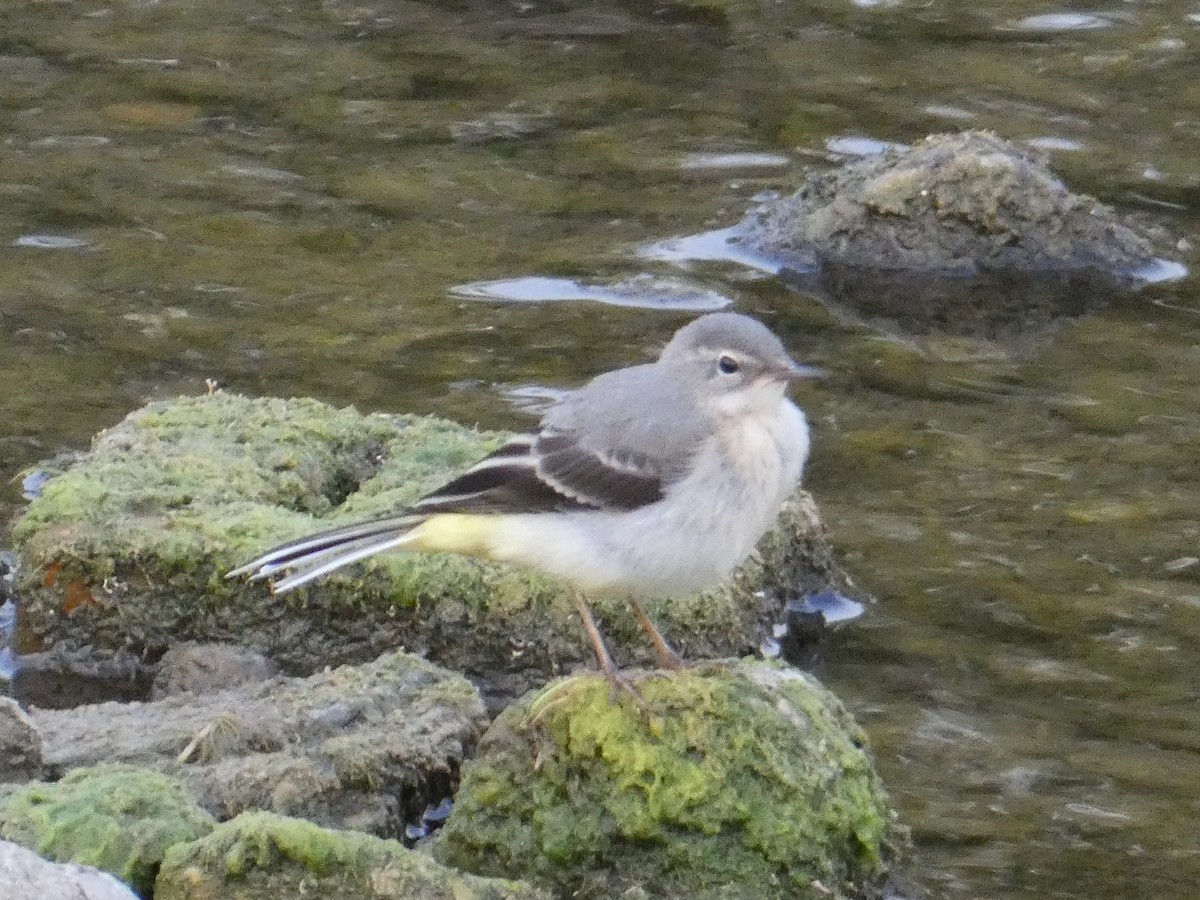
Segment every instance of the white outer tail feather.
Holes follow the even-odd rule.
[[[380,552],[401,547],[413,538],[413,530],[425,520],[425,516],[409,515],[326,531],[276,548],[227,574],[227,579],[249,574],[252,581],[267,579],[278,573],[291,570],[291,574],[272,585],[272,592],[277,594],[289,591],[331,572]]]

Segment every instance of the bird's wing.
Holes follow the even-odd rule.
[[[227,578],[250,573],[255,580],[290,573],[272,586],[275,593],[288,591],[353,562],[405,545],[414,527],[436,513],[522,513],[570,510],[633,509],[662,498],[662,470],[654,459],[627,451],[598,452],[580,442],[576,433],[545,426],[537,433],[517,436],[464,473],[417,502],[400,515],[332,529],[275,547],[256,559],[228,573]]]
[[[414,504],[410,511],[420,514],[444,512],[540,512],[576,509],[631,509],[660,500],[663,492],[663,472],[655,459],[629,451],[601,452],[582,443],[577,432],[544,427],[536,433],[517,436],[475,466]]]
[[[254,578],[272,577],[284,571],[291,573],[273,585],[276,592],[289,590],[358,560],[407,545],[416,526],[437,513],[529,513],[572,510],[631,510],[657,501],[688,469],[692,453],[705,434],[703,421],[695,415],[685,398],[651,366],[638,366],[600,376],[550,410],[536,432],[514,437],[491,455],[396,516],[322,532],[275,548],[228,575],[252,573]]]
[[[534,445],[539,478],[558,492],[586,505],[600,508],[633,509],[662,499],[667,474],[661,460],[652,455],[626,447],[612,447],[601,449],[590,445],[575,432],[544,428]]]
[[[601,375],[551,408],[535,433],[518,436],[460,476],[415,504],[412,512],[531,512],[574,509],[633,509],[661,500],[666,490],[689,470],[691,456],[705,434],[705,424],[673,379],[666,378],[655,365],[641,365]]]

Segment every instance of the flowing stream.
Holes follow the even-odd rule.
[[[829,642],[817,671],[864,723],[895,804],[914,832],[913,881],[932,896],[971,898],[1195,897],[1200,878],[1200,292],[1193,278],[1164,283],[1018,347],[934,338],[916,345],[851,324],[759,270],[715,259],[681,267],[660,242],[731,226],[758,197],[795,188],[808,171],[937,131],[982,128],[1042,149],[1066,183],[1168,233],[1175,260],[1191,264],[1200,223],[1200,6],[1167,0],[1096,5],[892,0],[794,3],[522,3],[299,0],[6,0],[0,25],[0,515],[18,511],[22,468],[74,447],[149,399],[204,391],[207,378],[246,394],[309,395],[363,409],[433,412],[489,427],[523,427],[545,399],[605,369],[646,359],[688,317],[726,303],[769,321],[801,359],[832,373],[798,395],[818,435],[808,478],[847,567],[878,602]]]

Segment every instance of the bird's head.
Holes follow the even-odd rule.
[[[701,405],[717,416],[736,416],[756,412],[769,413],[776,409],[790,382],[824,375],[820,370],[798,364],[791,357],[777,336],[756,319],[734,313],[714,313],[700,317],[677,331],[660,356],[659,364],[669,369]]]

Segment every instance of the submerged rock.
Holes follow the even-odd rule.
[[[626,699],[611,703],[608,683],[596,676],[579,676],[511,706],[493,724],[465,773],[452,815],[434,851],[440,860],[467,870],[527,879],[550,887],[558,897],[615,897],[632,888],[644,897],[749,898],[876,896],[903,839],[865,746],[865,736],[838,700],[808,675],[767,663],[742,662],[709,666],[667,676],[653,675],[635,681],[647,711]]]
[[[348,666],[302,678],[277,677],[211,692],[174,695],[149,703],[100,704],[69,710],[31,710],[29,719],[41,735],[45,764],[59,770],[112,760],[166,773],[185,785],[197,802],[220,820],[248,810],[265,810],[308,818],[323,825],[354,828],[387,836],[396,835],[426,807],[450,793],[458,781],[459,767],[488,723],[481,699],[467,680],[407,653],[395,652],[360,667]]]
[[[1072,193],[1036,153],[987,132],[933,135],[914,147],[894,148],[811,177],[795,194],[756,207],[739,226],[734,244],[780,263],[784,278],[815,291],[855,317],[888,323],[910,332],[940,331],[978,336],[1014,334],[1094,309],[1140,282],[1138,273],[1156,260],[1150,237],[1092,198]]]
[[[54,784],[36,784],[10,792],[0,799],[0,838],[12,841],[55,861],[82,863],[108,872],[134,888],[141,896],[149,896],[164,853],[171,845],[201,837],[214,827],[213,819],[196,807],[178,784],[161,775],[120,766],[103,766],[72,771]]]
[[[362,661],[401,646],[476,678],[491,694],[510,698],[591,656],[566,588],[527,570],[444,554],[391,554],[347,568],[284,598],[273,598],[265,584],[225,579],[223,574],[274,544],[329,526],[396,512],[500,445],[506,435],[476,432],[436,418],[361,414],[308,400],[255,399],[220,393],[151,404],[97,437],[89,455],[47,483],[14,527],[20,599],[18,645],[84,647],[101,656],[133,651],[149,664],[180,641],[233,641],[265,653],[292,673],[308,673],[327,665]],[[762,558],[748,561],[729,584],[689,597],[653,605],[652,612],[666,632],[690,658],[736,655],[757,649],[791,593],[847,583],[832,559],[810,496],[800,491],[763,544]],[[620,661],[650,662],[654,654],[622,601],[598,599],[595,605]]]
[[[324,829],[307,822],[264,813],[247,813],[217,827],[209,835],[193,842],[176,845],[167,854],[155,885],[155,900],[207,900],[218,896],[227,900],[292,900],[299,897],[334,898],[341,900],[501,900],[549,900],[548,895],[525,884],[465,874],[445,867],[428,857],[404,848],[398,843],[358,833]]]

